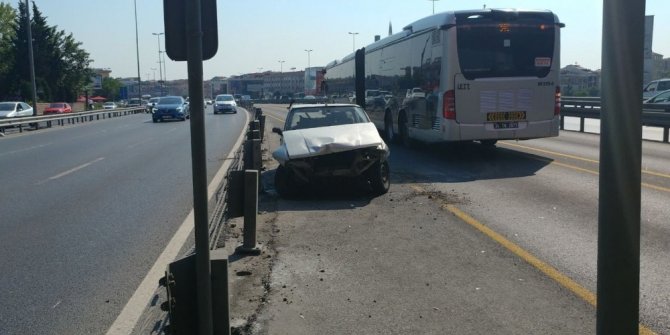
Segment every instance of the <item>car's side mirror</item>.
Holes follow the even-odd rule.
[[[273,129],[272,127],[272,132],[275,133],[279,134],[281,136],[283,135],[283,131],[279,128],[278,127],[274,127]]]

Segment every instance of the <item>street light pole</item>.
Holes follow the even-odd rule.
[[[356,32],[348,32],[348,34],[352,35],[353,41],[353,46],[352,51],[356,52],[355,51],[355,36],[360,33]]]
[[[311,49],[305,49],[306,53],[307,51],[308,59],[308,64],[307,68],[310,68],[310,55],[311,51],[314,51]]]
[[[432,2],[432,13],[435,14],[435,2],[440,0],[427,0]]]
[[[161,35],[165,34],[163,32],[159,33],[153,33],[151,34],[157,36],[158,48],[158,53],[159,73],[159,77],[161,82],[160,85],[160,90],[162,96],[163,94],[163,87],[164,83],[163,79],[161,63],[161,54],[160,39],[160,35]]]
[[[134,0],[134,10],[135,18],[136,40],[136,51],[137,63],[138,85],[138,97],[139,98],[141,103],[141,76],[140,72],[139,51],[138,32],[137,15],[137,11],[136,0]]]
[[[279,84],[280,90],[283,89],[283,63],[286,61],[282,60],[278,60],[278,61],[280,64],[280,81],[279,79],[280,85]]]
[[[26,14],[27,36],[28,48],[30,67],[31,84],[32,88],[33,112],[33,116],[37,116],[37,109],[36,82],[35,75],[33,50],[32,33],[29,2],[28,0],[25,1],[27,16]]]

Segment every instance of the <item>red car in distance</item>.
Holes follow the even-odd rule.
[[[50,103],[48,107],[44,109],[43,114],[44,115],[55,114],[72,113],[72,109],[70,105],[68,103],[64,103],[60,102],[61,103]]]

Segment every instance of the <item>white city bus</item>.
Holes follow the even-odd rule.
[[[399,138],[405,145],[415,140],[426,142],[478,141],[489,146],[502,139],[526,139],[558,136],[560,101],[560,89],[559,80],[560,28],[564,26],[551,11],[481,9],[440,13],[419,20],[407,26],[400,32],[387,37],[365,47],[365,108],[376,126],[383,131],[388,140]],[[328,94],[336,101],[351,101],[355,90],[355,56],[349,55],[341,60],[332,62],[324,69]]]

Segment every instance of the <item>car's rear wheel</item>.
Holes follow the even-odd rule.
[[[367,175],[370,181],[370,184],[372,188],[372,192],[377,195],[381,195],[387,193],[390,188],[390,170],[388,162],[385,158],[382,160],[378,161],[369,168]]]
[[[154,118],[152,119],[153,123],[157,123],[158,121],[158,119]]]

